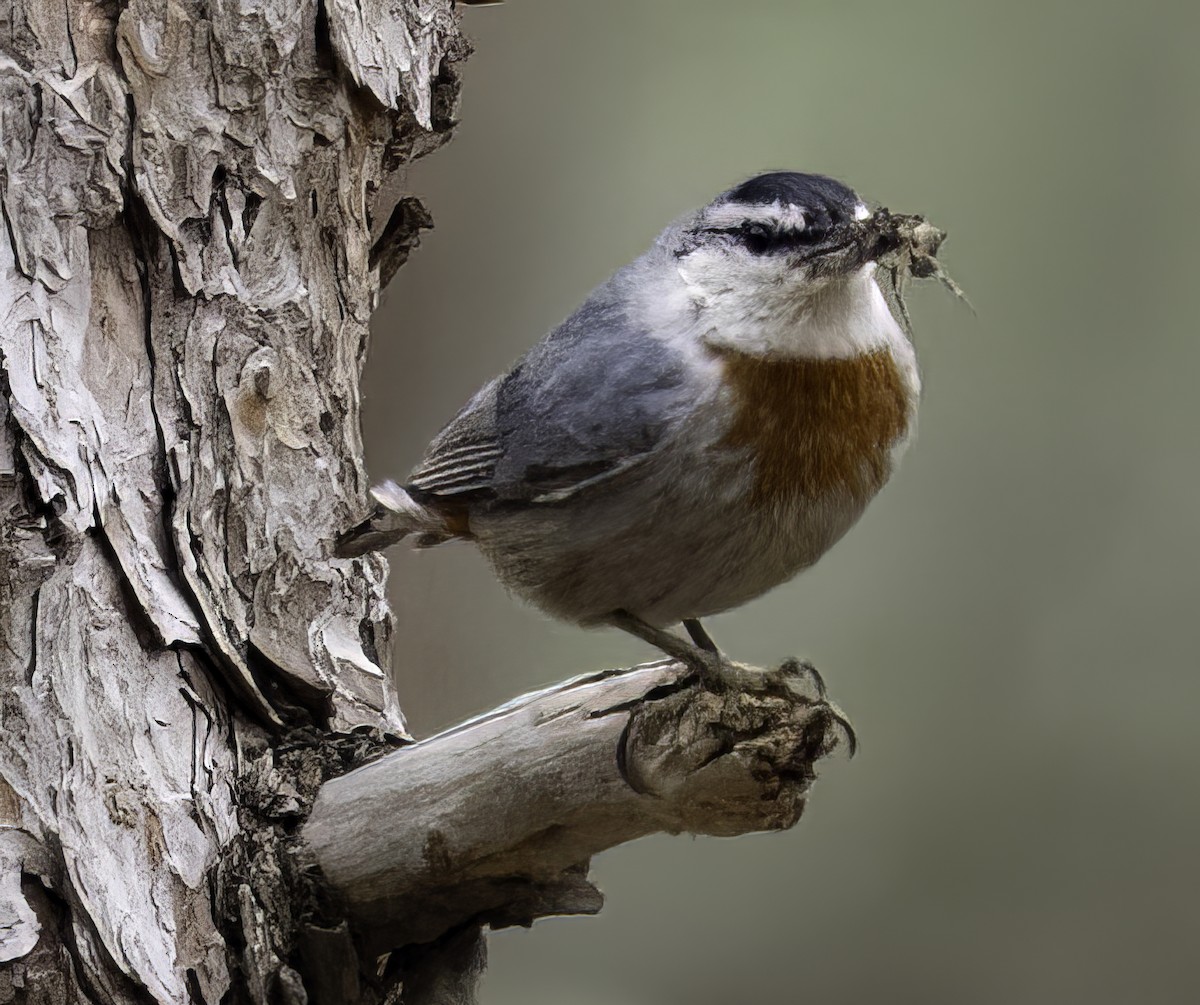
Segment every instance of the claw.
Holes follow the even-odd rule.
[[[854,756],[858,748],[857,735],[847,716],[839,707],[828,699],[826,687],[823,677],[814,665],[807,661],[789,657],[782,662],[778,671],[785,676],[810,681],[816,690],[816,699],[812,703],[827,715],[829,722],[834,723],[844,736],[850,758]]]
[[[780,666],[780,672],[787,676],[810,680],[815,687],[818,700],[823,701],[826,697],[827,689],[822,675],[812,663],[806,660],[800,660],[794,657],[787,657]]]
[[[846,740],[848,754],[850,758],[854,757],[858,749],[858,741],[856,732],[845,713],[835,704],[823,699],[823,704],[827,713],[840,729]]]

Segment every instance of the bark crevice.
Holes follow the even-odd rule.
[[[378,279],[368,212],[392,213],[380,195],[392,180],[402,197],[404,165],[447,140],[442,63],[463,53],[450,0],[318,9],[315,0],[268,0],[264,4],[15,0],[5,11],[0,72],[0,209],[7,239],[0,238],[0,788],[9,794],[0,835],[0,1002],[261,1002],[288,991],[290,962],[265,951],[253,961],[233,945],[258,946],[281,906],[246,901],[241,933],[227,926],[213,878],[243,833],[236,796],[245,752],[305,721],[340,734],[361,725],[399,733],[404,725],[387,676],[391,634],[383,565],[330,564],[326,541],[364,501],[357,386]],[[380,38],[392,43],[384,71],[396,74],[389,103],[368,105],[355,94]],[[409,235],[389,234],[398,262]],[[320,19],[333,31],[321,52]]]

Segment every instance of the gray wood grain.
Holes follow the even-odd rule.
[[[325,783],[301,835],[305,850],[372,946],[427,942],[470,920],[498,926],[527,923],[546,914],[595,912],[602,901],[586,879],[587,860],[598,851],[655,831],[732,835],[790,827],[800,818],[818,759],[836,747],[842,734],[840,714],[820,696],[817,679],[797,663],[770,672],[741,668],[734,687],[707,691],[679,664],[663,662],[627,670],[587,675],[516,700],[478,718]]]

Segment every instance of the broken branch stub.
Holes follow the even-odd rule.
[[[602,850],[656,831],[727,836],[790,827],[800,818],[818,760],[839,745],[844,720],[819,692],[819,679],[804,665],[791,662],[772,672],[738,668],[736,686],[720,691],[702,689],[685,666],[663,661],[627,670],[592,674],[519,698],[482,716],[325,783],[301,834],[302,850],[371,950],[431,941],[468,919],[502,927],[553,914],[595,913],[602,901],[585,876],[589,857]]]

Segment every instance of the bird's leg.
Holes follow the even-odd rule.
[[[683,619],[682,624],[696,646],[712,653],[719,654],[719,649],[698,618]]]
[[[698,640],[694,645],[672,633],[651,625],[627,611],[619,610],[608,617],[609,623],[647,642],[695,670],[700,676],[702,683],[714,689],[724,689],[729,685],[724,673],[725,661],[703,629],[696,623],[703,638],[707,640],[708,646]]]
[[[637,637],[661,650],[673,658],[691,665],[700,660],[708,660],[708,654],[703,650],[672,633],[653,626],[625,610],[620,610],[613,613],[608,619],[609,623]]]

